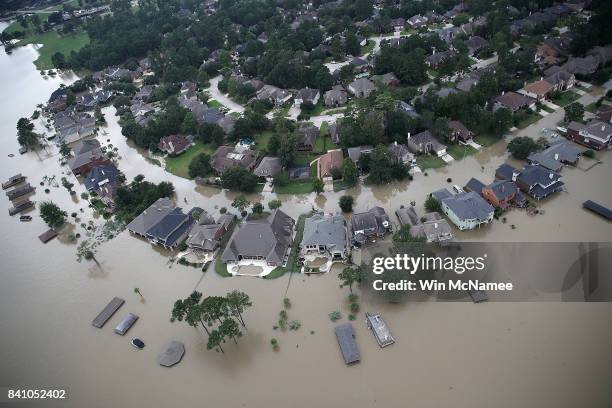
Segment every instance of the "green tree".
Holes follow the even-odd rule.
[[[221,334],[225,337],[231,337],[237,345],[237,337],[241,337],[242,333],[239,328],[238,323],[234,319],[228,318],[223,320],[223,322],[219,325],[218,329]]]
[[[221,187],[234,191],[251,192],[255,191],[255,189],[258,183],[258,177],[244,168],[240,167],[231,167],[223,172],[221,175]]]
[[[208,338],[207,347],[208,350],[217,349],[224,353],[224,351],[222,347],[221,348],[221,343],[223,343],[225,338],[223,334],[220,330],[214,330],[212,331],[211,331]]]
[[[57,228],[63,225],[65,221],[67,216],[66,212],[60,209],[58,205],[50,201],[46,201],[41,203],[39,209],[41,217],[50,228]]]
[[[354,199],[352,196],[348,195],[344,195],[340,197],[339,202],[339,206],[342,211],[342,212],[347,213],[352,212],[353,208]]]
[[[250,204],[250,200],[249,202],[245,195],[241,194],[234,199],[232,203],[232,207],[236,208],[241,212],[245,210]]]
[[[425,208],[428,212],[441,212],[441,205],[439,201],[435,197],[430,195],[426,200],[424,204]]]
[[[280,208],[282,205],[282,204],[281,200],[277,199],[272,199],[274,200],[270,200],[268,204],[269,209],[272,210]]]
[[[540,150],[540,147],[532,138],[525,136],[515,138],[509,142],[507,148],[514,158],[521,160],[525,160],[532,153]]]
[[[191,178],[200,177],[206,177],[212,172],[211,159],[209,155],[201,153],[194,157],[188,166],[189,175]]]
[[[345,158],[343,161],[341,170],[344,181],[351,186],[357,184],[358,179],[359,175],[358,170],[354,162],[349,158]]]
[[[584,116],[585,110],[582,104],[578,102],[574,102],[564,108],[565,114],[564,120],[567,122],[575,121],[578,122],[582,122]]]
[[[313,189],[314,191],[317,195],[323,192],[324,190],[324,184],[322,180],[318,178],[317,178],[313,180]]]
[[[81,242],[77,248],[77,261],[82,263],[82,260],[90,261],[94,261],[99,268],[101,266],[95,255],[97,251],[97,245],[93,242],[88,241],[90,240],[86,240]]]
[[[231,314],[238,318],[244,328],[246,328],[246,325],[242,316],[242,315],[246,309],[252,306],[249,296],[245,293],[237,290],[234,290],[226,295],[227,304]]]
[[[338,276],[341,282],[341,287],[348,286],[351,294],[352,292],[352,288],[354,284],[360,284],[364,281],[366,277],[365,273],[361,267],[352,268],[350,267],[346,267],[340,272]]]
[[[253,214],[262,214],[264,210],[263,204],[262,204],[259,202],[253,204],[252,209]]]

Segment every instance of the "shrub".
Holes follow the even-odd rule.
[[[339,206],[341,210],[345,213],[352,212],[353,208],[354,199],[353,197],[348,195],[345,195],[339,198]]]
[[[338,311],[333,311],[328,314],[328,315],[331,321],[334,322],[341,319],[342,318],[342,314]]]

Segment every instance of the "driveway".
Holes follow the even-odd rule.
[[[234,112],[243,113],[245,109],[243,106],[233,101],[229,98],[220,92],[218,88],[218,84],[222,78],[220,75],[215,77],[210,80],[210,87],[207,89],[205,89],[209,94],[211,98],[217,101],[227,108],[228,108],[229,112]]]

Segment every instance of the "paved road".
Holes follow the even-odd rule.
[[[216,100],[224,106],[229,109],[230,112],[234,112],[243,113],[245,109],[243,106],[233,101],[229,98],[220,92],[218,88],[218,84],[222,78],[219,74],[219,76],[215,77],[210,80],[210,88],[205,89],[209,94],[212,99]]]

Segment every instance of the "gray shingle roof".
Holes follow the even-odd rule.
[[[254,174],[260,177],[271,177],[279,173],[282,169],[280,158],[276,157],[266,156],[261,161],[258,166],[253,170]]]
[[[149,228],[150,228],[162,219],[162,218],[173,210],[174,205],[170,199],[166,197],[162,197],[150,206],[127,225],[128,230],[134,233],[144,236]]]
[[[344,250],[347,243],[347,233],[344,218],[340,216],[325,217],[319,213],[310,217],[305,220],[302,246],[307,246],[311,245],[324,246],[330,249]]]
[[[442,201],[459,219],[466,220],[475,219],[480,220],[487,219],[494,212],[494,208],[478,194],[474,191],[466,193],[460,193],[456,195],[442,199]]]

